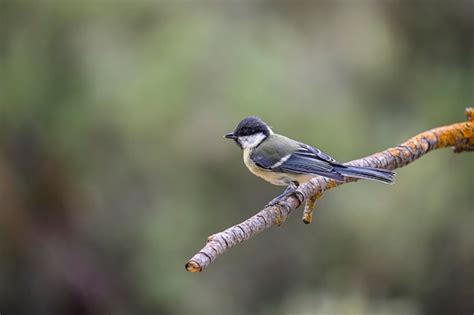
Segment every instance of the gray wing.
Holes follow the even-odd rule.
[[[300,144],[298,148],[282,162],[266,158],[266,156],[258,154],[253,154],[252,157],[253,161],[260,167],[277,172],[303,174],[317,174],[329,177],[328,174],[337,174],[334,170],[333,164],[336,165],[340,165],[337,161],[319,150],[304,144]]]
[[[286,161],[279,165],[273,168],[273,170],[286,173],[307,174],[319,174],[323,175],[334,171],[333,167],[328,161],[321,159],[316,156],[311,156],[305,152],[299,151],[295,151]]]
[[[282,164],[274,169],[276,171],[300,174],[312,174],[319,175],[339,181],[341,181],[345,178],[335,169],[335,166],[343,166],[330,156],[315,148],[304,144],[300,144],[300,147]]]

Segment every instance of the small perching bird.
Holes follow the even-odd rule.
[[[319,175],[338,181],[343,181],[345,177],[373,180],[392,184],[395,173],[389,170],[366,167],[360,167],[344,165],[318,149],[308,145],[291,139],[273,132],[271,128],[257,116],[250,116],[245,118],[240,122],[232,133],[226,134],[225,138],[232,139],[241,147],[245,164],[252,173],[275,185],[288,187],[283,194],[275,199],[272,203],[293,192],[299,184],[307,182],[312,178]]]

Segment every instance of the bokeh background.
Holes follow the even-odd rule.
[[[473,314],[474,306],[474,157],[471,153],[454,154],[449,150],[434,151],[415,163],[399,170],[395,186],[368,182],[346,185],[327,193],[319,203],[314,223],[308,226],[301,223],[301,211],[296,211],[284,226],[270,230],[225,254],[201,274],[185,273],[184,262],[202,247],[207,236],[248,218],[281,191],[246,172],[239,148],[221,137],[246,115],[259,115],[279,132],[321,148],[343,162],[393,146],[426,129],[463,120],[463,108],[474,105],[474,1],[284,1],[199,1],[48,1],[0,0],[0,314],[352,314]]]

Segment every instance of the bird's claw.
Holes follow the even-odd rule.
[[[287,205],[283,201],[283,199],[288,197],[292,195],[295,195],[301,203],[304,199],[304,195],[300,192],[295,189],[297,188],[289,187],[283,192],[283,193],[272,200],[265,206],[270,207],[278,205],[285,206]]]

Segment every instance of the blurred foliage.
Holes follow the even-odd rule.
[[[392,146],[425,129],[463,120],[462,111],[474,101],[474,2],[340,1],[171,2],[163,1],[52,1],[0,0],[0,314],[471,314],[474,310],[474,194],[474,166],[472,153],[455,155],[447,150],[432,153],[398,172],[397,182],[393,187],[365,181],[329,192],[318,204],[319,211],[312,226],[302,225],[298,211],[282,228],[273,229],[226,254],[201,275],[185,273],[183,263],[201,247],[206,236],[251,216],[280,191],[246,172],[239,149],[221,137],[247,114],[259,115],[279,132],[319,147],[343,162]]]

